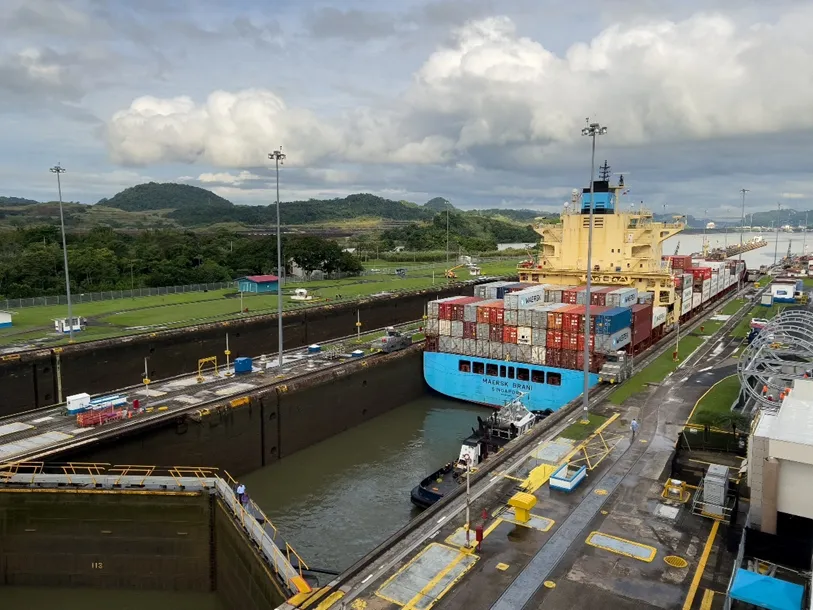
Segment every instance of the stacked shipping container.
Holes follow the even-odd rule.
[[[608,353],[640,345],[649,340],[652,329],[652,303],[638,304],[637,289],[597,286],[591,291],[590,332],[585,335],[586,289],[582,287],[513,284],[505,282],[494,282],[477,286],[476,297],[455,297],[429,303],[426,327],[427,349],[478,357],[576,369],[583,368],[585,342],[590,354],[590,369],[595,373],[601,368]]]

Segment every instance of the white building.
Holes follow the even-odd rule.
[[[12,313],[5,311],[0,311],[0,328],[6,328],[12,326]]]
[[[713,222],[708,222],[706,225],[706,229],[709,230],[713,230],[716,228],[716,224]]]
[[[74,333],[81,331],[85,328],[85,320],[80,317],[74,317],[72,321],[74,326],[71,330],[71,325],[68,318],[53,319],[56,333],[69,334],[72,329]]]
[[[753,526],[765,533],[776,534],[778,513],[813,519],[813,415],[813,379],[796,380],[790,392],[784,399],[778,411],[761,411],[752,429],[748,449],[748,484],[751,490],[750,507],[750,518]]]

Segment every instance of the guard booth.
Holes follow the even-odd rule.
[[[72,331],[77,332],[84,330],[86,326],[86,318],[74,317],[70,319],[73,323],[69,322],[69,318],[59,318],[54,320],[55,332],[62,334],[68,334]]]

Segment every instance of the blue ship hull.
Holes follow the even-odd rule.
[[[424,379],[433,390],[450,397],[492,407],[499,408],[522,392],[526,393],[522,403],[532,412],[556,411],[581,395],[584,384],[584,375],[582,371],[460,355],[456,354],[433,352],[424,352]],[[591,388],[598,383],[598,375],[590,373],[589,384]],[[476,363],[483,364],[483,374],[478,367]],[[467,365],[470,372],[463,372]]]

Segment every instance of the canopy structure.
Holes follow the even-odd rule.
[[[733,599],[749,603],[767,610],[801,610],[803,606],[804,587],[799,585],[743,569],[738,569],[734,580],[729,591],[729,596]]]

